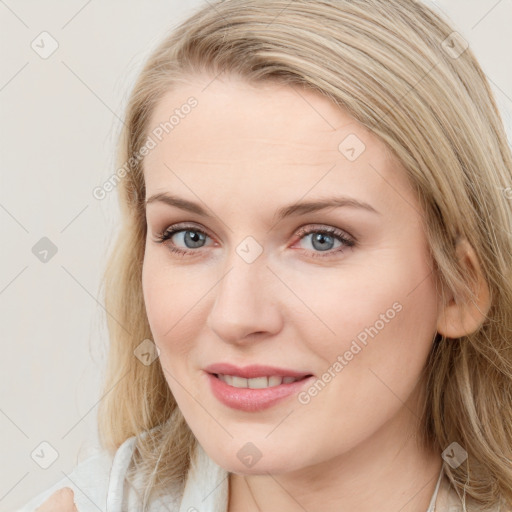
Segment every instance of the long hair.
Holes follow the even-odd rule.
[[[426,397],[423,413],[422,442],[443,450],[455,441],[469,453],[466,461],[455,469],[445,463],[444,470],[459,495],[469,496],[485,507],[512,501],[512,156],[500,114],[488,82],[471,49],[442,16],[416,0],[227,0],[204,6],[172,30],[147,59],[130,95],[118,148],[118,192],[122,222],[115,239],[103,277],[110,343],[104,391],[98,414],[100,441],[112,454],[128,436],[137,436],[136,464],[146,503],[163,488],[184,483],[196,441],[171,394],[157,358],[154,364],[143,364],[133,353],[143,341],[152,339],[143,299],[141,278],[146,232],[143,146],[149,144],[149,118],[163,94],[205,72],[214,78],[220,73],[236,75],[253,84],[271,82],[304,87],[324,95],[379,137],[404,166],[421,203],[426,220],[429,249],[441,283],[460,301],[473,301],[471,276],[461,265],[454,250],[457,238],[464,237],[474,250],[490,292],[491,306],[483,323],[474,333],[453,340],[438,333],[425,367]]]

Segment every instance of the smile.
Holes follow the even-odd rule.
[[[238,388],[262,389],[272,387],[278,386],[282,384],[288,384],[300,380],[304,377],[297,377],[265,376],[254,378],[245,378],[237,376],[220,374],[215,374],[219,379],[229,385]]]
[[[221,403],[230,408],[248,412],[258,412],[274,406],[298,393],[308,386],[315,377],[311,375],[294,377],[290,376],[262,376],[251,378],[247,378],[225,374],[206,373],[211,392]]]

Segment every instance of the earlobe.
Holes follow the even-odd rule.
[[[458,239],[456,250],[456,254],[461,266],[471,279],[467,280],[474,295],[474,298],[467,298],[466,300],[456,299],[452,293],[444,297],[444,303],[441,307],[438,318],[437,329],[438,332],[448,338],[458,338],[469,334],[477,330],[484,322],[491,305],[489,288],[480,266],[474,250],[466,239]]]

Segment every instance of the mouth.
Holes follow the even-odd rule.
[[[272,375],[252,378],[246,378],[235,375],[216,373],[212,373],[211,375],[232,387],[243,389],[266,389],[294,383],[312,377],[312,374],[297,377]]]
[[[217,377],[222,376],[235,378],[239,378],[249,380],[254,380],[265,377],[267,378],[278,377],[282,379],[286,379],[290,378],[299,379],[313,375],[308,371],[299,371],[292,369],[281,367],[257,364],[253,364],[241,367],[235,365],[227,362],[220,362],[205,367],[204,371]]]
[[[296,395],[313,382],[314,378],[313,374],[304,374],[299,376],[281,375],[260,375],[256,377],[248,378],[230,374],[205,372],[211,392],[215,398],[224,405],[234,410],[252,413],[256,413],[276,406],[280,403]]]

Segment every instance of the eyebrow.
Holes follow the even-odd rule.
[[[348,207],[362,209],[376,214],[381,215],[374,207],[367,203],[347,196],[335,196],[313,201],[296,203],[291,204],[278,209],[273,218],[278,222],[287,217],[295,215],[302,215],[330,208]],[[156,202],[159,202],[206,217],[212,217],[202,206],[197,203],[175,196],[163,192],[153,195],[146,200],[146,205]]]

